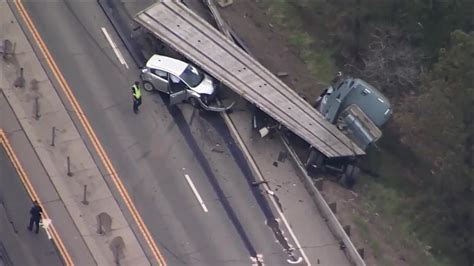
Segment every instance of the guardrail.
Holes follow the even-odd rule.
[[[288,141],[284,135],[280,135],[281,139],[296,165],[301,172],[300,179],[316,205],[319,209],[322,215],[322,217],[326,219],[328,226],[333,234],[340,243],[344,245],[344,252],[352,264],[359,266],[365,266],[366,264],[342,226],[337,219],[337,218],[319,191],[314,184],[312,179],[309,177],[303,164],[299,159],[294,149],[290,146]]]
[[[300,171],[301,172],[300,179],[316,205],[326,220],[330,230],[339,242],[345,246],[344,251],[352,264],[359,266],[364,266],[366,265],[364,261],[347,234],[339,222],[329,206],[319,191],[314,185],[312,179],[308,175],[302,163],[297,156],[296,153],[289,144],[287,139],[282,135],[280,135],[283,143]],[[227,26],[225,22],[220,15],[213,1],[214,0],[203,0],[204,4],[206,4],[210,11],[213,18],[215,19],[219,29],[227,38],[234,40],[231,31]],[[247,160],[253,162],[251,156],[246,149],[238,134],[234,134],[233,138],[241,141],[237,141],[243,149],[244,153],[246,155]],[[224,118],[229,126],[232,128],[233,124],[229,117],[224,113]],[[231,130],[231,132],[236,133],[236,130]],[[243,49],[248,53],[247,49]],[[254,173],[258,175],[259,173]]]

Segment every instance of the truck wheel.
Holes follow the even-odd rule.
[[[308,159],[305,166],[306,168],[306,170],[311,171],[315,168],[319,171],[321,171],[322,170],[324,166],[324,162],[325,156],[321,152],[317,150],[312,148],[308,157]]]
[[[151,82],[147,81],[143,81],[143,87],[145,91],[152,92],[155,90],[154,86]]]
[[[319,110],[320,105],[322,100],[322,97],[321,96],[317,98],[312,105],[314,108]]]
[[[351,188],[355,185],[356,180],[360,173],[360,170],[358,166],[350,164],[347,164],[343,176],[343,181],[346,187]]]

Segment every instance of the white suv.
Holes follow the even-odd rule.
[[[143,86],[146,91],[152,91],[156,90],[170,95],[170,105],[187,101],[194,106],[201,106],[203,109],[211,111],[226,111],[232,107],[233,103],[227,107],[217,106],[212,106],[215,102],[215,97],[217,85],[213,78],[208,75],[197,68],[185,62],[172,58],[155,54],[146,62],[146,67],[142,69],[141,78],[143,82]]]

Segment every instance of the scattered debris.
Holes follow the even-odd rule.
[[[276,76],[277,75],[279,77],[285,77],[289,75],[287,72],[277,72]]]
[[[211,151],[213,152],[220,153],[224,153],[224,151],[220,149],[214,148],[212,148]]]
[[[233,0],[217,0],[218,5],[222,8],[224,8],[231,5],[232,3],[233,5]]]
[[[264,127],[260,129],[259,132],[262,138],[266,136],[267,134],[268,136],[269,130],[267,127]]]
[[[263,260],[263,255],[261,254],[256,254],[256,257],[250,257],[252,264],[252,266],[262,266],[264,265]]]
[[[340,249],[343,250],[347,247],[346,246],[344,242],[342,241],[340,241],[339,244]]]
[[[258,181],[252,182],[253,187],[254,186],[258,186],[265,183],[266,184],[268,184],[268,181],[266,180],[262,180],[264,181]]]
[[[278,161],[283,163],[286,159],[288,155],[287,152],[280,152],[278,157]]]
[[[307,99],[306,95],[302,94],[303,93],[298,93],[299,96],[305,100],[307,100]]]
[[[302,259],[304,258],[300,257],[297,259],[293,260],[287,259],[287,262],[290,264],[299,264],[304,260]]]

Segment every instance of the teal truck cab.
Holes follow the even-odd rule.
[[[374,144],[382,135],[381,128],[388,120],[392,113],[391,105],[387,98],[377,89],[366,82],[360,79],[348,77],[344,78],[340,71],[329,87],[318,97],[313,106],[321,113],[326,120],[333,124],[356,144],[360,148],[366,151],[369,146]],[[306,165],[308,171],[334,171],[340,174],[347,186],[352,186],[359,171],[356,157],[346,158],[328,158],[315,149],[311,148]]]

